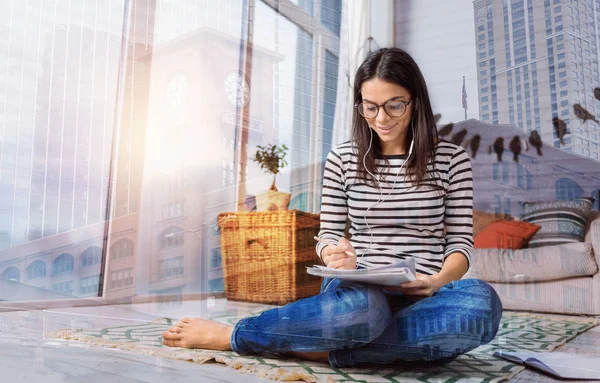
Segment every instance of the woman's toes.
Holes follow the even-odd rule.
[[[172,340],[178,340],[182,339],[182,338],[181,334],[172,332],[165,332],[161,335],[163,335],[163,339]]]
[[[162,334],[163,338],[163,345],[171,347],[182,347],[182,337],[180,334],[167,331]]]

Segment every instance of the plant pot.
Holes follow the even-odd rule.
[[[280,192],[271,190],[267,190],[267,191],[256,195],[256,199],[257,211],[287,211],[290,202],[291,194],[289,193]]]

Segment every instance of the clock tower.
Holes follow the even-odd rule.
[[[282,58],[276,53],[254,45],[251,81],[240,74],[240,39],[204,27],[161,45],[155,46],[152,57],[150,95],[148,118],[148,139],[144,169],[144,196],[140,215],[141,237],[154,239],[141,245],[139,254],[147,254],[146,266],[150,278],[147,286],[138,286],[138,293],[161,294],[195,293],[218,289],[223,277],[220,259],[220,243],[215,225],[217,215],[222,212],[235,210],[235,184],[237,167],[234,163],[235,151],[239,149],[239,140],[236,136],[236,128],[241,126],[242,108],[249,107],[250,113],[245,123],[249,127],[248,148],[278,141],[278,128],[273,126],[274,106],[274,84],[273,75],[277,62]],[[248,183],[254,178],[263,178],[261,173],[250,171]],[[185,230],[198,230],[200,239],[192,233],[180,233]]]

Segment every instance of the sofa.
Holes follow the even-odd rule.
[[[600,275],[599,271],[600,259],[600,211],[591,211],[587,219],[584,240],[581,242],[515,250],[508,249],[476,248],[471,267],[465,278],[479,278],[491,284],[498,293],[505,309],[552,313],[588,315],[600,315]],[[489,223],[480,217],[474,216],[474,229],[479,229]]]

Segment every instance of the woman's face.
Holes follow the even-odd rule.
[[[361,92],[363,100],[363,112],[365,115],[372,114],[379,108],[375,117],[364,116],[370,128],[374,130],[382,142],[382,148],[389,154],[400,154],[398,153],[390,153],[390,149],[395,152],[399,150],[407,150],[405,142],[408,129],[409,129],[413,110],[414,100],[411,101],[411,94],[403,87],[378,78],[374,78],[363,83],[361,87]],[[387,103],[387,109],[381,106]],[[408,105],[404,103],[410,101]],[[401,116],[402,110],[405,110]]]

